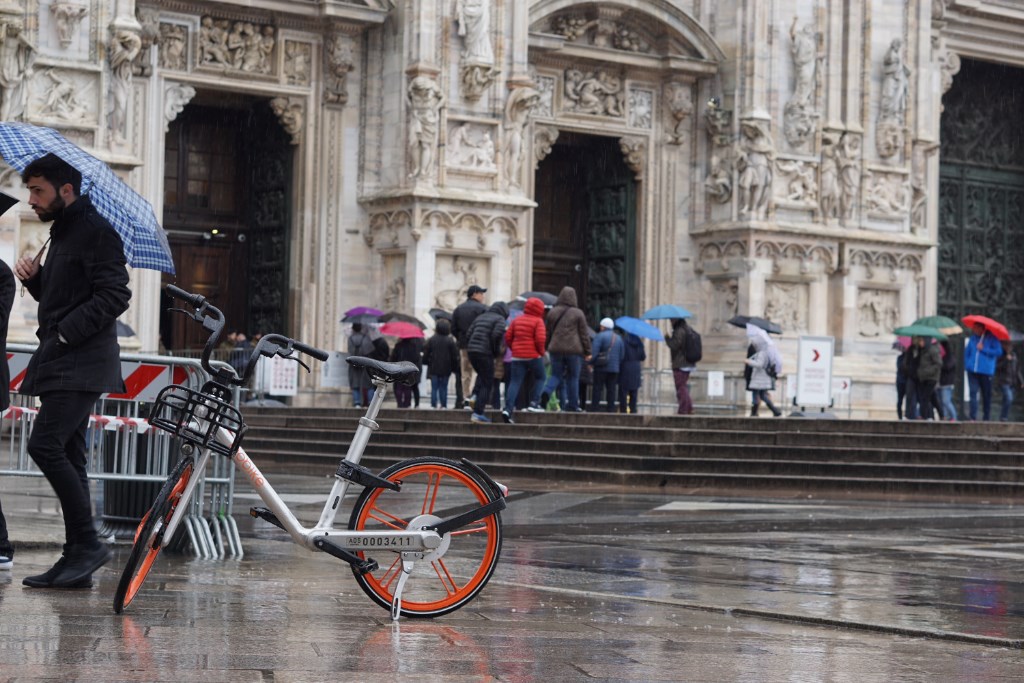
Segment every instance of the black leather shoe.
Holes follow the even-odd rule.
[[[95,546],[71,546],[66,550],[64,555],[51,571],[53,575],[46,577],[49,573],[36,577],[30,577],[38,580],[35,585],[28,583],[29,579],[25,579],[22,583],[35,587],[70,588],[82,587],[86,583],[91,583],[91,574],[112,559],[112,554],[108,547],[97,542]],[[44,578],[49,578],[49,584],[42,583]]]
[[[26,586],[36,588],[48,588],[55,587],[53,584],[54,580],[64,569],[67,563],[66,555],[67,551],[66,549],[65,554],[48,570],[42,574],[33,576],[25,577],[22,583]],[[60,586],[66,588],[90,588],[94,585],[90,574],[79,581],[72,584]]]

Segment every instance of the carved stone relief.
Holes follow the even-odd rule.
[[[164,94],[164,117],[165,121],[164,128],[165,133],[169,131],[169,124],[174,121],[191,99],[195,96],[196,92],[192,86],[174,83],[170,83],[167,87]]]
[[[83,98],[86,90],[91,91],[95,86],[95,82],[84,75],[76,75],[66,69],[48,68],[34,84],[42,90],[38,111],[41,116],[74,124],[84,124],[95,118],[95,110]]]
[[[708,272],[728,272],[734,270],[734,261],[740,260],[748,261],[749,251],[747,242],[740,240],[724,240],[703,242],[698,244],[698,257],[695,261],[695,272],[701,274]]]
[[[489,274],[490,262],[487,258],[470,257],[463,255],[450,255],[438,253],[435,260],[434,297],[434,305],[445,310],[452,310],[466,300],[466,293],[471,285],[475,284],[487,288],[489,284]]]
[[[453,212],[437,209],[426,213],[419,224],[412,229],[414,239],[419,240],[427,233],[441,231],[444,235],[444,244],[446,248],[467,247],[458,239],[459,235],[473,234],[473,248],[484,249],[487,244],[487,235],[497,233],[508,235],[508,247],[512,249],[524,246],[525,241],[520,237],[518,223],[515,218],[505,215],[493,215],[481,214],[470,211],[464,212]]]
[[[535,166],[550,154],[555,143],[559,135],[559,130],[552,126],[535,126],[534,137],[534,152]]]
[[[602,68],[585,74],[577,69],[567,69],[564,78],[564,89],[565,99],[563,105],[567,111],[600,116],[622,117],[624,113],[622,78]]]
[[[802,149],[814,135],[819,115],[814,106],[814,98],[816,90],[818,65],[823,58],[819,51],[820,36],[812,24],[807,24],[801,29],[797,31],[797,20],[795,17],[790,30],[790,36],[792,41],[791,54],[795,76],[795,82],[792,96],[785,106],[783,129],[786,140],[794,149]]]
[[[159,25],[159,10],[152,8],[144,8],[138,7],[136,11],[136,17],[141,27],[140,37],[141,41],[141,49],[133,64],[133,76],[148,77],[152,74],[152,48],[159,43],[160,38]]]
[[[881,270],[887,277],[883,278],[890,283],[895,283],[899,281],[900,275],[899,271],[906,271],[919,275],[923,268],[923,255],[915,253],[894,251],[876,250],[865,248],[855,247],[850,249],[846,259],[848,267],[855,266],[863,268],[864,276],[867,280],[874,280]]]
[[[775,186],[775,197],[776,202],[800,208],[816,208],[818,201],[817,167],[813,163],[802,160],[792,159],[777,159],[776,164],[777,176]]]
[[[24,31],[24,24],[20,19],[3,17],[0,21],[0,94],[0,121],[14,121],[23,119],[28,101],[28,80],[33,76],[33,68],[37,53],[36,47],[29,41]]]
[[[666,103],[671,119],[671,132],[669,138],[669,144],[680,145],[684,141],[687,123],[694,110],[692,98],[692,89],[690,85],[676,82],[670,82],[665,86]]]
[[[504,124],[505,131],[504,160],[504,178],[510,187],[520,187],[522,182],[522,170],[527,145],[526,134],[526,128],[533,111],[540,101],[540,95],[535,89],[527,87],[514,89],[509,95],[506,102]]]
[[[722,204],[726,203],[731,199],[733,191],[732,171],[727,158],[723,160],[718,154],[712,154],[710,160],[710,170],[704,182],[705,191],[714,202]]]
[[[69,2],[56,2],[50,5],[50,11],[61,47],[67,49],[73,41],[81,21],[89,12],[88,6]]]
[[[108,50],[111,78],[110,82],[111,106],[109,114],[109,128],[115,141],[124,142],[127,134],[127,115],[133,72],[133,63],[141,50],[142,40],[138,34],[128,29],[117,29],[112,36]]]
[[[310,43],[287,40],[284,44],[284,74],[289,85],[304,86],[310,84],[311,74],[312,47]]]
[[[647,148],[647,139],[642,137],[624,137],[619,140],[621,150],[624,156],[624,160],[627,166],[636,176],[638,180],[642,179],[644,169],[646,164]]]
[[[727,322],[738,313],[738,303],[739,293],[738,280],[734,278],[717,278],[710,280],[711,289],[710,302],[711,309],[710,326],[710,332],[722,333],[734,328]]]
[[[642,89],[635,89],[631,88],[629,91],[628,102],[628,109],[629,113],[628,122],[630,127],[644,129],[650,129],[652,126],[652,119],[654,96],[653,91]]]
[[[776,281],[767,281],[765,285],[765,305],[763,317],[779,324],[785,332],[795,334],[808,332],[809,285],[805,283],[795,283]]]
[[[938,150],[939,146],[935,143],[915,143],[912,150],[911,165],[911,202],[910,211],[912,231],[917,232],[923,232],[926,227],[927,199],[928,195],[927,180],[927,166],[928,158]]]
[[[383,302],[385,310],[404,310],[406,307],[406,285],[404,276],[399,275],[392,278],[385,287],[383,298]],[[397,260],[400,264],[385,264],[385,272],[392,272],[400,267],[404,270],[405,260],[404,255],[400,258],[390,257],[385,261]]]
[[[606,9],[598,17],[590,18],[577,14],[563,14],[554,18],[551,23],[551,32],[564,38],[569,42],[579,42],[600,47],[639,53],[649,53],[652,49],[651,43],[639,28],[623,21],[619,21],[621,13],[613,9]]]
[[[215,19],[208,15],[201,17],[198,41],[197,65],[201,67],[221,69],[228,72],[239,72],[251,74],[270,74],[273,70],[276,39],[276,29],[270,25],[256,25],[251,22]]]
[[[448,166],[468,170],[488,172],[496,172],[495,145],[492,126],[467,123],[452,122],[448,131],[446,153],[446,162]]]
[[[162,69],[180,71],[186,70],[187,66],[186,60],[188,33],[187,27],[182,25],[169,23],[160,23],[159,55],[158,62]]]
[[[301,143],[304,126],[304,115],[305,107],[304,100],[300,98],[276,97],[271,100],[269,104],[273,112],[277,117],[283,128],[291,137],[291,144],[296,145]]]
[[[877,169],[871,169],[866,173],[864,200],[866,211],[873,217],[899,220],[907,217],[911,207],[911,194],[910,180],[906,173]]]
[[[374,213],[370,215],[368,225],[363,235],[365,243],[370,247],[378,246],[378,233],[385,233],[390,242],[390,247],[396,247],[400,245],[401,234],[410,230],[412,223],[410,213],[404,209],[398,211]]]
[[[838,266],[838,257],[834,247],[827,245],[804,242],[776,240],[759,240],[754,247],[754,252],[757,257],[772,259],[772,271],[776,273],[782,272],[784,260],[799,263],[799,274],[811,274],[813,264],[818,263],[826,274],[833,274]]]
[[[709,102],[704,115],[705,123],[705,127],[713,145],[715,146],[722,147],[730,145],[732,138],[731,128],[732,126],[732,111],[721,108],[716,99]]]
[[[556,78],[548,76],[535,76],[532,80],[536,85],[536,89],[540,96],[538,104],[534,111],[534,116],[546,118],[552,118],[554,113],[554,95],[557,81]]]
[[[843,133],[836,131],[826,131],[822,136],[822,159],[820,169],[820,205],[822,216],[826,221],[838,218],[840,213],[840,199],[841,195],[839,173],[839,143]]]
[[[409,116],[408,143],[410,162],[409,178],[424,181],[432,181],[434,176],[434,161],[438,144],[439,124],[442,109],[446,100],[437,82],[431,78],[424,76],[417,76],[411,80],[407,92],[407,102],[409,106]]]
[[[840,199],[840,212],[843,219],[848,221],[853,219],[861,182],[861,137],[857,134],[847,132],[842,134],[838,144],[837,153],[837,160],[839,175]]]
[[[857,298],[857,335],[866,338],[890,337],[894,329],[902,323],[899,302],[899,292],[895,290],[871,288],[858,289]]]
[[[463,97],[470,101],[478,101],[502,71],[492,65],[472,64],[463,64],[459,66],[460,74],[460,81]]]
[[[326,41],[324,52],[324,103],[330,105],[345,105],[348,99],[347,82],[348,75],[354,68],[353,49],[351,39],[341,34],[335,34]]]
[[[774,145],[768,129],[768,122],[756,119],[746,119],[741,122],[741,139],[735,150],[739,174],[739,188],[740,210],[744,216],[763,221],[767,214],[770,201],[773,176]]]
[[[883,158],[892,158],[903,148],[905,131],[905,117],[908,101],[910,69],[904,64],[902,39],[894,38],[884,58],[879,111],[876,129],[876,145],[879,155]]]

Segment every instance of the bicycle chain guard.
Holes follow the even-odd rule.
[[[216,394],[227,395],[225,388],[213,382],[209,382],[199,392],[180,385],[169,385],[160,392],[151,413],[150,425],[168,432],[201,449],[208,448],[213,452],[231,458],[239,448],[247,428],[239,411]],[[235,436],[229,446],[216,439],[220,426]]]

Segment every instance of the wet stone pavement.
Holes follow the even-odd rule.
[[[552,488],[546,483],[512,482],[501,565],[483,593],[463,610],[431,621],[403,619],[396,624],[361,592],[342,562],[295,547],[280,530],[247,517],[248,506],[259,503],[240,486],[234,500],[245,547],[244,559],[202,560],[178,554],[162,554],[143,591],[120,617],[112,612],[112,595],[129,546],[116,544],[114,561],[96,574],[92,590],[34,590],[21,586],[21,577],[43,571],[57,558],[61,525],[54,500],[40,479],[0,477],[0,497],[18,547],[13,572],[0,572],[0,681],[601,681],[1020,681],[1024,634],[1024,590],[1020,581],[1024,547],[1024,508],[1006,505],[730,497]],[[324,479],[274,476],[277,489],[307,524],[320,513],[313,492],[329,488]]]

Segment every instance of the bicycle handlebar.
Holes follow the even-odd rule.
[[[253,350],[240,377],[235,377],[229,370],[222,368],[214,369],[210,362],[211,355],[219,342],[225,323],[224,313],[209,302],[201,295],[191,293],[168,283],[164,289],[173,297],[183,301],[196,309],[194,313],[181,309],[179,310],[203,325],[211,334],[202,352],[201,361],[202,366],[211,376],[224,383],[242,386],[248,381],[260,356],[271,357],[276,355],[293,360],[310,371],[309,367],[292,354],[297,351],[322,361],[328,360],[328,353],[297,340],[278,334],[269,334],[262,337]]]

